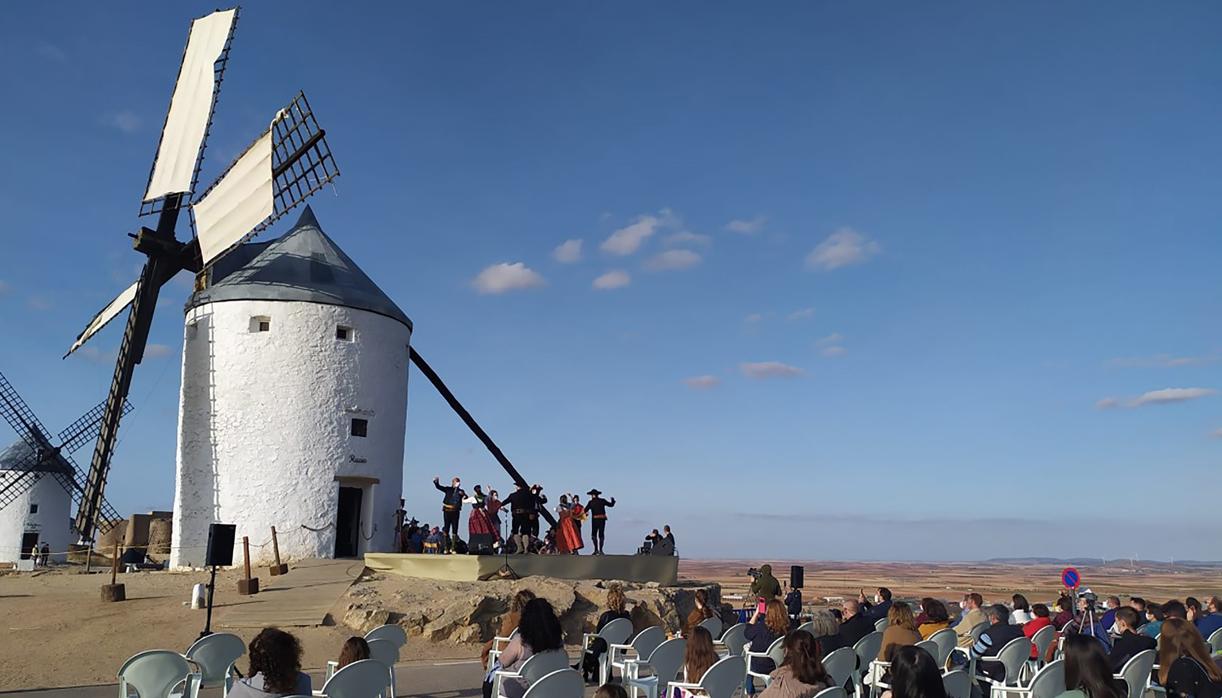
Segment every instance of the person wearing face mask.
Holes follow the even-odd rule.
[[[888,613],[892,606],[892,593],[887,587],[878,587],[873,599],[873,603],[867,600],[863,590],[859,590],[859,602],[863,609],[863,615],[872,622],[876,622],[887,617]]]

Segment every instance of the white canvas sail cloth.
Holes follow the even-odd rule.
[[[138,280],[122,292],[91,320],[87,327],[78,337],[67,353],[71,354],[83,345],[90,338],[129,305],[134,301],[139,285]]]
[[[168,194],[190,191],[201,147],[213,109],[216,89],[215,67],[230,37],[237,15],[236,8],[214,12],[192,22],[187,44],[159,146],[156,160],[144,198],[146,203]]]
[[[193,205],[199,245],[204,265],[208,264],[245,238],[274,213],[274,196],[272,154],[272,131],[270,127],[233,165],[204,197]]]

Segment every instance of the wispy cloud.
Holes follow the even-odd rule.
[[[663,243],[667,245],[674,246],[687,244],[692,245],[705,245],[710,244],[711,240],[710,236],[686,230],[682,230],[668,235],[663,239]]]
[[[63,64],[68,62],[68,55],[57,45],[45,41],[39,43],[36,48],[36,51],[39,56],[50,61]]]
[[[1222,361],[1222,355],[1216,354],[1197,356],[1178,356],[1167,354],[1159,354],[1154,356],[1142,357],[1125,357],[1112,359],[1105,363],[1108,367],[1119,368],[1134,368],[1163,367],[1168,368],[1209,364]]]
[[[1222,439],[1222,426],[1210,432],[1212,437]]]
[[[748,324],[756,324],[763,321],[764,317],[762,313],[751,313],[744,317],[744,322]]]
[[[173,352],[173,348],[164,344],[153,343],[148,345],[145,350],[145,357],[152,358],[162,358],[170,356]]]
[[[600,248],[604,252],[618,256],[626,256],[635,253],[647,239],[653,235],[660,229],[666,227],[676,227],[681,223],[674,213],[668,209],[663,209],[656,215],[646,215],[638,216],[633,223],[615,231],[605,240],[601,243]]]
[[[645,262],[645,268],[651,271],[679,270],[690,268],[699,264],[702,260],[701,254],[685,249],[672,249],[659,253]]]
[[[843,345],[844,336],[839,333],[833,333],[816,340],[815,345],[823,356],[831,358],[838,357],[843,355],[848,352]]]
[[[545,285],[546,283],[543,277],[520,262],[512,263],[501,262],[487,267],[478,274],[472,281],[472,286],[481,294],[500,294],[512,291],[528,289]]]
[[[621,288],[627,286],[631,283],[631,277],[629,273],[623,270],[611,270],[594,279],[592,283],[593,288],[600,290],[611,290]]]
[[[48,297],[37,295],[33,295],[28,298],[26,304],[29,309],[40,312],[44,312],[50,310],[53,306],[53,302]]]
[[[711,375],[701,375],[687,378],[682,382],[689,388],[695,390],[707,390],[715,387],[721,382],[718,377]]]
[[[1127,398],[1107,397],[1096,402],[1096,408],[1101,409],[1122,408],[1133,408],[1145,406],[1178,403],[1199,399],[1216,394],[1217,390],[1209,388],[1192,387],[1190,388],[1166,388],[1147,392],[1135,397]]]
[[[740,364],[740,370],[746,376],[753,379],[778,378],[791,378],[801,376],[804,372],[800,368],[777,361],[766,361],[762,362],[749,362]]]
[[[748,219],[736,219],[727,223],[725,227],[728,231],[744,235],[755,235],[763,231],[767,220],[763,215]]]
[[[117,349],[113,349],[103,350],[92,344],[88,344],[74,353],[74,356],[80,356],[91,363],[106,364],[113,363],[117,357]]]
[[[140,130],[142,123],[142,119],[135,113],[130,110],[125,109],[107,115],[104,120],[106,124],[126,134],[133,134]]]
[[[552,256],[555,261],[566,264],[577,262],[581,260],[583,243],[582,239],[569,239],[558,246],[552,251]]]
[[[821,347],[843,343],[844,336],[839,333],[833,333],[816,340],[816,345]]]
[[[815,316],[815,308],[811,307],[808,307],[799,309],[792,312],[787,316],[790,321],[796,321],[809,319]]]
[[[843,267],[862,263],[881,252],[881,246],[858,231],[846,227],[838,230],[830,235],[811,251],[806,260],[806,266],[810,269],[828,271]]]
[[[848,352],[843,346],[836,345],[822,348],[821,353],[823,356],[831,358],[842,356]]]

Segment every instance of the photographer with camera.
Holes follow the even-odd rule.
[[[748,575],[754,579],[749,588],[751,595],[766,600],[770,600],[781,596],[782,592],[781,585],[773,575],[771,565],[763,564],[757,569],[752,567],[748,571]]]
[[[1068,623],[1064,628],[1063,632],[1067,635],[1088,635],[1093,637],[1103,644],[1105,653],[1110,653],[1112,642],[1110,636],[1098,618],[1096,608],[1097,596],[1087,588],[1078,595],[1078,613],[1074,620]]]

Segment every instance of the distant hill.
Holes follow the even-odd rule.
[[[1172,563],[1167,561],[1115,559],[1105,560],[1101,558],[1062,558],[1040,557],[1016,557],[1014,558],[991,558],[984,561],[988,563],[1001,564],[1030,565],[1102,566],[1106,565],[1117,566],[1135,564],[1140,567],[1169,568],[1173,567],[1204,568],[1209,569],[1222,568],[1222,561],[1177,560]]]

